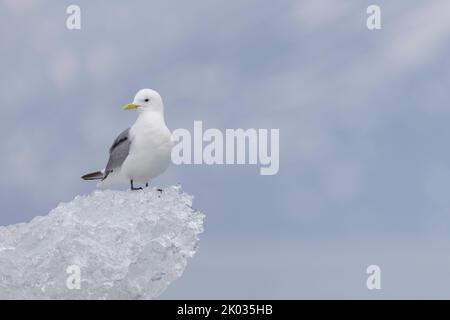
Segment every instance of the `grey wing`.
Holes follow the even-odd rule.
[[[109,150],[110,155],[105,171],[104,180],[112,172],[117,168],[119,168],[128,156],[131,144],[131,139],[129,134],[130,128],[128,128],[119,135],[115,140]]]

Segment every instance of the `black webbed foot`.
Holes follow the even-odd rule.
[[[131,189],[132,191],[139,190],[143,190],[143,188],[141,187],[135,188],[133,184],[133,180],[130,180]]]

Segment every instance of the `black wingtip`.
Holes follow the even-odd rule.
[[[84,180],[99,180],[103,178],[103,173],[99,171],[91,173],[82,176],[81,178]]]

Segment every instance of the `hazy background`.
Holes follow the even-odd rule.
[[[195,196],[194,205],[206,214],[205,229],[197,255],[190,262],[184,275],[164,293],[164,298],[450,298],[450,151],[447,146],[450,135],[450,2],[446,0],[426,1],[299,0],[266,2],[255,0],[229,1],[78,1],[0,0],[0,132],[1,136],[0,225],[25,222],[54,208],[58,203],[92,191],[95,184],[80,180],[81,174],[104,167],[109,146],[118,133],[131,124],[137,115],[120,110],[140,88],[151,87],[162,93],[166,108],[166,121],[170,129],[182,127],[192,130],[194,120],[203,120],[204,128],[280,128],[280,172],[274,176],[259,176],[259,166],[173,166],[152,184],[162,186],[180,183],[185,191]],[[370,31],[366,28],[366,7],[372,3],[382,6],[382,30]],[[369,264],[378,264],[382,271],[382,290],[367,291],[365,270]],[[66,7],[72,3],[81,6],[81,30],[66,30]]]

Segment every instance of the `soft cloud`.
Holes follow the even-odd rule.
[[[74,53],[68,50],[61,50],[53,55],[52,62],[50,68],[50,74],[53,81],[56,86],[61,89],[65,89],[69,87],[75,79],[78,73],[79,67],[79,62],[77,58]]]

